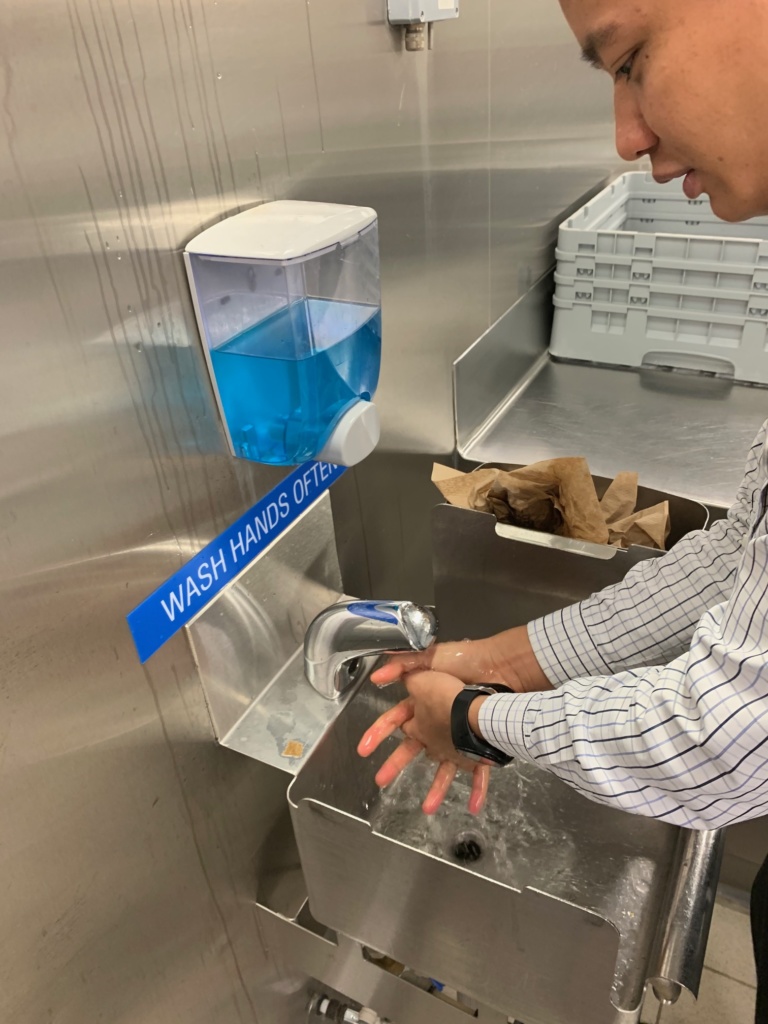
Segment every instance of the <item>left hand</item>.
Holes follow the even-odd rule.
[[[450,725],[451,709],[455,697],[463,688],[463,683],[447,673],[420,670],[409,673],[403,680],[409,693],[408,697],[383,714],[364,734],[357,749],[360,756],[369,757],[384,740],[400,729],[406,737],[378,771],[375,781],[381,788],[390,785],[405,768],[425,749],[428,757],[440,762],[432,785],[422,806],[425,814],[434,814],[442,803],[458,770],[462,769],[473,773],[473,783],[469,806],[470,813],[477,814],[483,808],[486,798],[489,778],[489,766],[467,759],[457,752],[452,742]]]

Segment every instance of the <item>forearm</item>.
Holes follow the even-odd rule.
[[[697,622],[708,609],[724,601],[732,587],[748,517],[735,515],[709,531],[700,531],[685,538],[666,556],[638,564],[621,583],[606,589],[586,600],[528,624],[502,632],[484,643],[492,644],[493,681],[516,680],[514,689],[528,692],[546,690],[575,678],[616,672],[627,668],[669,662],[689,645]]]
[[[615,676],[575,680],[550,693],[488,697],[477,710],[480,736],[497,748],[550,772],[595,802],[694,829],[716,828],[759,814],[750,799],[741,800],[731,792],[730,777],[737,770],[737,789],[748,790],[756,769],[762,773],[760,781],[765,783],[765,760],[757,751],[742,773],[728,748],[734,738],[730,732],[716,748],[708,745],[717,737],[717,722],[699,713],[695,703],[671,695],[685,671],[684,665],[676,663],[641,673],[626,672]],[[744,721],[734,725],[743,729]]]
[[[529,623],[528,630],[532,649],[545,674],[557,685],[577,677],[607,674],[627,669],[669,662],[686,650],[690,643],[697,623],[706,611],[726,600],[732,588],[745,531],[742,523],[729,521],[710,533],[703,531],[687,536],[666,556],[641,562],[622,581],[579,603]]]
[[[497,635],[484,642],[491,644],[490,652],[493,678],[487,681],[496,681],[512,685],[513,689],[528,692],[552,689],[552,685],[535,654],[530,639],[527,626],[518,626]],[[478,678],[477,682],[486,681]]]
[[[764,607],[768,594],[768,531],[764,517],[748,544],[730,600],[705,614],[696,628],[690,650],[669,664],[597,677],[573,679],[554,692],[491,696],[478,703],[477,727],[487,742],[514,756],[524,758],[557,775],[593,800],[688,827],[702,829],[719,827],[767,813],[768,802],[768,622]]]

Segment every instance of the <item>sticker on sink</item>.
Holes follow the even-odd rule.
[[[299,758],[303,755],[304,749],[304,745],[302,742],[295,740],[289,740],[282,752],[281,756],[288,758]]]

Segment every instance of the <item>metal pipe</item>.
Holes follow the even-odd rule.
[[[413,52],[422,51],[426,49],[425,27],[423,23],[406,24],[404,32],[405,46],[406,51]]]
[[[678,858],[679,870],[674,873],[675,882],[670,891],[667,907],[662,917],[664,929],[660,940],[658,958],[648,977],[663,1012],[664,1004],[676,1004],[684,988],[697,997],[712,915],[723,850],[724,839],[722,831],[694,831],[682,830],[680,836]]]
[[[309,1010],[309,1017],[318,1016],[335,1024],[383,1024],[379,1015],[369,1007],[364,1007],[357,1009],[336,999],[323,995],[315,995],[311,1000]]]

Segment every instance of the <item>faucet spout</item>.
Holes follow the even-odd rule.
[[[362,676],[372,660],[383,654],[405,651],[424,651],[434,643],[437,635],[437,622],[432,608],[407,602],[345,600],[324,610],[311,623],[305,636],[304,651],[305,674],[309,682],[320,694],[329,699],[336,699]]]

